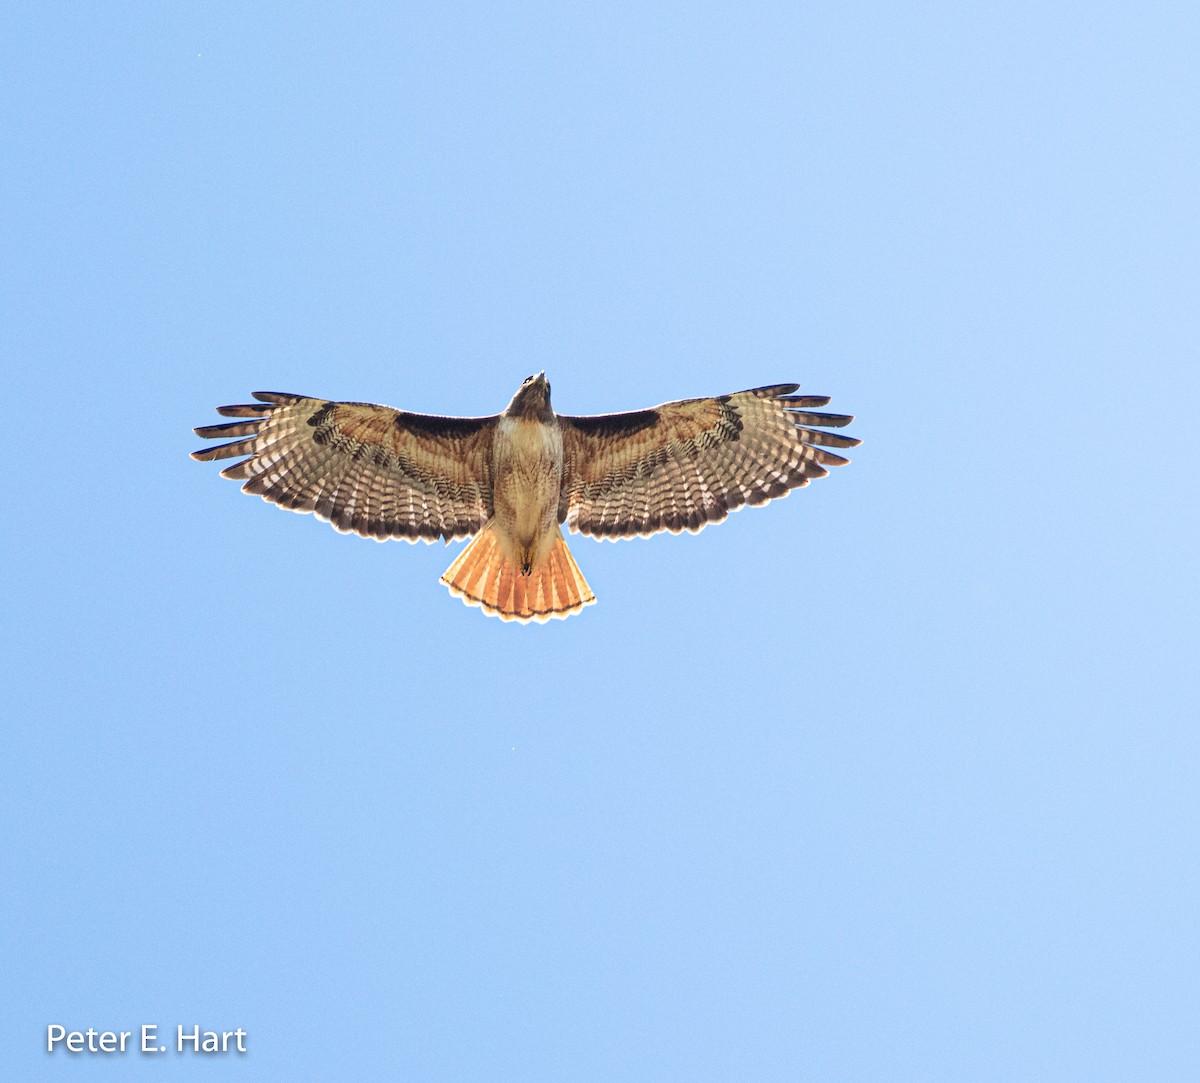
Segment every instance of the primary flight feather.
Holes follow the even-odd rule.
[[[294,511],[314,513],[340,530],[378,539],[447,540],[475,536],[441,578],[453,594],[493,615],[522,622],[569,616],[596,600],[562,538],[560,523],[575,532],[611,539],[698,530],[743,505],[762,505],[849,461],[828,449],[856,447],[860,440],[823,430],[847,425],[853,417],[816,411],[829,397],[796,395],[798,384],[773,385],[718,397],[682,400],[635,412],[583,417],[556,415],[550,404],[550,384],[543,373],[527,378],[503,413],[491,417],[463,418],[416,414],[369,403],[335,402],[287,394],[256,392],[254,404],[217,407],[217,413],[240,420],[195,429],[201,437],[229,441],[192,453],[200,461],[237,458],[221,475],[243,482],[243,490]]]

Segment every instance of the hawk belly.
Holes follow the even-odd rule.
[[[563,462],[563,438],[558,425],[540,421],[502,417],[498,424],[493,446],[493,502],[496,537],[506,556],[520,566],[522,574],[528,575],[544,561],[559,534],[557,519]]]

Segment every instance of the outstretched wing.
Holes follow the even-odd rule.
[[[312,512],[339,530],[379,539],[450,540],[478,533],[492,513],[491,450],[496,418],[458,418],[413,414],[374,404],[329,401],[286,394],[255,392],[256,404],[217,407],[219,414],[246,420],[196,428],[198,436],[233,441],[194,452],[192,458],[204,461],[248,456],[222,470],[222,476],[243,481],[242,490],[296,512]]]
[[[828,403],[829,397],[793,395],[799,385],[788,384],[759,388],[719,397],[684,400],[641,411],[593,417],[559,417],[564,439],[563,493],[558,516],[573,531],[611,539],[650,535],[663,530],[697,532],[707,523],[720,521],[742,504],[761,505],[828,473],[826,467],[845,464],[848,460],[825,449],[856,447],[860,440],[823,431],[817,426],[842,427],[854,419],[850,416],[810,411]]]

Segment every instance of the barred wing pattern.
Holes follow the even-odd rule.
[[[563,492],[558,515],[572,531],[607,539],[652,535],[663,530],[699,532],[707,523],[720,521],[741,505],[761,505],[828,473],[826,467],[846,464],[848,460],[825,449],[855,447],[862,441],[821,430],[818,426],[841,427],[853,420],[852,416],[814,412],[809,408],[827,405],[828,396],[795,396],[800,385],[786,384],[759,388],[719,397],[685,400],[642,411],[593,417],[560,417],[564,440]]]
[[[192,453],[195,459],[205,461],[248,456],[222,470],[222,476],[244,482],[242,489],[295,512],[311,512],[340,530],[378,539],[451,540],[478,533],[492,513],[491,448],[497,418],[459,418],[414,414],[368,403],[337,402],[278,393],[254,392],[257,403],[217,407],[219,414],[244,420],[196,428],[197,436],[231,441]]]

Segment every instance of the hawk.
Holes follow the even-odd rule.
[[[474,537],[440,579],[454,595],[494,616],[521,622],[565,618],[596,600],[561,535],[562,522],[573,532],[611,539],[699,530],[741,506],[765,504],[849,461],[827,448],[851,448],[860,440],[823,430],[847,425],[853,417],[813,411],[829,403],[827,396],[798,396],[796,383],[768,386],[717,397],[681,400],[634,412],[594,416],[558,416],[550,405],[550,383],[542,372],[525,380],[503,414],[473,418],[424,415],[367,403],[330,401],[289,394],[255,392],[256,403],[217,407],[218,414],[242,420],[194,429],[200,437],[230,441],[192,453],[200,461],[240,458],[220,473],[243,483],[242,490],[296,512],[311,512],[340,530],[373,538],[435,541]]]

